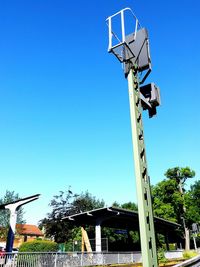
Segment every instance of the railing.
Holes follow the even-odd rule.
[[[128,252],[120,253],[98,253],[94,252],[90,253],[77,253],[73,252],[71,253],[5,253],[0,256],[0,267],[64,267],[87,266],[99,265],[114,264],[121,264],[137,262],[141,262],[141,253],[132,253]]]
[[[200,257],[199,255],[195,257],[187,260],[174,266],[175,267],[199,267],[200,265]]]
[[[98,252],[86,253],[76,252],[56,253],[51,252],[47,253],[34,252],[30,253],[8,253],[0,252],[0,267],[68,267],[91,266],[99,265],[120,264],[126,264],[142,262],[141,252]],[[191,259],[176,265],[174,267],[200,267],[200,255]],[[172,251],[170,252],[166,252],[165,255],[168,259],[178,258],[182,258],[182,251]]]

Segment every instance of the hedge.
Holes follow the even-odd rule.
[[[58,251],[58,244],[55,242],[44,240],[36,240],[32,241],[28,241],[23,243],[19,248],[19,252],[54,252]]]

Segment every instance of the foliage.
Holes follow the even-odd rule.
[[[133,202],[127,202],[125,203],[120,206],[124,209],[130,210],[137,211],[138,209],[137,205]]]
[[[183,185],[188,178],[193,178],[195,175],[195,171],[192,170],[188,167],[181,168],[179,167],[173,167],[175,168],[170,168],[166,171],[165,176],[170,179],[174,179],[178,182],[176,183],[180,183],[180,181]]]
[[[73,240],[77,234],[79,230],[73,224],[66,220],[61,220],[65,217],[78,213],[88,211],[94,209],[103,207],[105,204],[103,200],[99,200],[94,197],[87,191],[79,195],[77,194],[73,194],[69,186],[69,189],[65,191],[60,191],[58,195],[54,196],[50,203],[50,207],[53,208],[51,212],[47,214],[47,217],[40,221],[40,227],[45,226],[45,235],[48,237],[54,238],[55,241],[59,243],[64,243],[62,242]]]
[[[200,222],[200,212],[199,208],[200,204],[200,180],[192,185],[189,191],[185,190],[184,186],[187,179],[192,178],[196,173],[188,167],[183,168],[177,167],[167,170],[165,174],[166,178],[152,187],[152,193],[154,214],[161,218],[183,224],[183,216],[188,227],[191,229],[191,224],[195,222]],[[54,196],[50,203],[52,210],[40,223],[40,227],[45,226],[46,236],[52,238],[59,243],[65,243],[68,251],[72,249],[73,240],[81,241],[81,232],[79,227],[74,226],[74,224],[67,220],[62,220],[63,217],[103,207],[105,206],[104,200],[99,200],[94,197],[87,191],[84,193],[78,194],[74,194],[69,187],[67,191],[60,191],[58,195]],[[102,238],[104,237],[108,238],[110,248],[115,249],[114,243],[122,244],[124,249],[129,245],[128,244],[139,249],[139,237],[138,232],[132,231],[128,231],[127,234],[120,234],[116,233],[115,229],[111,229],[106,227],[102,227]],[[136,204],[132,202],[129,202],[121,204],[115,201],[112,206],[136,211],[138,208]],[[89,238],[94,238],[95,232],[93,225],[86,228]],[[163,248],[164,239],[163,237],[159,237],[160,242],[159,247]],[[180,228],[180,232],[184,232]]]
[[[120,204],[116,201],[114,202],[113,202],[112,206],[125,209],[130,210],[137,211],[138,209],[137,204],[136,204],[133,202],[126,202],[122,204]]]
[[[1,225],[0,233],[0,237],[2,238],[6,238],[9,226],[10,212],[8,209],[3,209],[5,210],[0,210],[0,227]],[[13,191],[6,190],[4,197],[0,198],[0,205],[5,204],[11,202],[13,202],[20,199],[19,195]],[[23,217],[24,215],[23,207],[21,207],[17,212],[17,223],[25,223],[25,221]]]
[[[183,254],[183,258],[185,259],[189,259],[194,257],[198,255],[198,253],[194,251],[190,251],[192,250],[188,251],[184,251]]]
[[[168,261],[165,256],[165,250],[163,248],[159,248],[157,252],[157,255],[159,263],[166,263]]]
[[[121,234],[117,233],[116,229],[105,227],[103,227],[102,230],[102,237],[104,237],[108,238],[109,245],[109,249],[112,251],[120,250],[120,249],[124,251],[125,249],[126,251],[133,250],[140,250],[139,235],[138,231],[131,231],[127,230],[127,233]]]
[[[191,185],[190,189],[185,197],[186,207],[187,212],[186,213],[186,219],[189,226],[191,226],[193,222],[194,223],[200,222],[200,209],[199,211],[200,203],[200,181],[196,181],[193,185]]]
[[[127,234],[117,234],[115,230],[117,229],[106,228],[108,227],[106,227],[102,228],[102,235],[108,238],[109,244],[109,248],[114,251],[115,249],[120,247],[124,250],[129,250],[133,249],[137,250],[140,249],[139,240],[139,235],[138,231],[127,231]],[[137,205],[133,202],[128,202],[121,204],[120,204],[116,201],[111,205],[114,207],[130,210],[137,211],[138,209]]]
[[[154,214],[159,217],[173,221],[178,223],[182,225],[182,232],[185,239],[185,248],[189,249],[189,229],[193,220],[199,216],[197,216],[198,210],[192,207],[192,195],[188,192],[184,188],[186,180],[189,178],[194,178],[195,172],[188,167],[183,168],[179,167],[175,167],[167,170],[165,176],[169,179],[165,179],[152,188],[153,202]],[[194,213],[196,215],[193,217]]]
[[[171,169],[170,170],[169,168],[165,174],[169,179],[173,179],[177,182],[178,186],[177,191],[179,192],[179,196],[182,200],[182,204],[181,202],[180,204],[182,208],[182,212],[179,215],[180,219],[178,221],[179,223],[183,223],[183,218],[185,223],[184,222],[183,226],[185,230],[189,228],[191,228],[191,223],[196,222],[200,219],[199,215],[198,206],[195,205],[194,201],[195,199],[198,203],[199,202],[195,196],[194,192],[195,190],[195,186],[193,186],[189,192],[186,191],[184,187],[185,183],[188,178],[193,178],[195,175],[195,171],[192,170],[188,167],[183,168],[177,167]],[[197,197],[199,196],[197,192],[200,188],[198,188],[196,192],[197,193]]]
[[[187,225],[192,223],[192,219],[189,223],[189,218],[197,218],[199,213],[197,209],[195,210],[191,204],[193,202],[192,197],[192,190],[190,193],[185,191],[184,186],[186,179],[194,177],[195,172],[188,167],[182,168],[178,167],[174,167],[167,170],[165,176],[169,179],[165,179],[156,185],[152,187],[153,204],[154,214],[159,217],[176,222],[182,224],[184,216]],[[200,183],[199,188],[200,190]]]
[[[176,250],[177,248],[177,244],[175,243],[169,243],[169,251]],[[166,252],[167,248],[166,244],[164,244],[164,240],[162,246]]]
[[[73,209],[73,214],[87,211],[104,207],[105,206],[105,202],[102,200],[97,199],[93,196],[87,191],[84,193],[79,194],[81,195],[77,195],[72,203]]]
[[[168,220],[176,222],[180,222],[180,218],[183,212],[182,205],[183,207],[183,200],[180,194],[177,190],[177,188],[178,184],[177,184],[176,180],[170,179],[168,180],[164,179],[164,180],[160,182],[156,185],[152,187],[153,206],[154,214],[155,216]]]
[[[140,241],[139,232],[137,231],[130,231],[129,234],[132,239],[133,244],[138,245]]]
[[[69,187],[67,191],[60,191],[58,195],[54,196],[50,203],[52,210],[40,223],[40,227],[44,226],[45,232],[46,237],[54,238],[55,241],[59,243],[66,243],[66,250],[72,250],[72,246],[73,240],[81,241],[81,232],[80,227],[76,227],[73,223],[67,220],[61,220],[65,217],[82,212],[104,207],[105,205],[104,200],[99,200],[94,197],[87,191],[78,195],[73,193]],[[116,242],[120,242],[123,244],[127,243],[127,234],[117,234],[114,229],[103,227],[102,230],[102,237],[107,237],[109,240],[109,245]],[[117,207],[133,210],[137,210],[136,204],[131,202],[121,204],[116,204]],[[134,244],[138,243],[139,237],[137,232],[130,232],[129,236]],[[89,238],[94,238],[95,234],[95,230],[93,226],[86,227]]]
[[[33,240],[35,241],[31,241],[25,242],[20,246],[19,251],[20,252],[54,252],[58,251],[58,244],[55,242],[44,240]]]

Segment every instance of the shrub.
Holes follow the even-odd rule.
[[[31,241],[25,242],[20,246],[19,251],[20,252],[54,252],[58,251],[58,244],[55,242],[44,240],[33,240],[35,241]]]
[[[172,243],[170,243],[169,246],[169,251],[176,250],[177,248],[176,244]],[[167,248],[166,244],[162,244],[162,246],[167,252]]]
[[[184,251],[183,256],[184,259],[189,259],[198,255],[198,253],[194,251]]]
[[[159,248],[157,252],[158,259],[159,263],[166,263],[168,261],[165,256],[165,252],[163,248]]]

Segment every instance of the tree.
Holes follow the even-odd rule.
[[[104,200],[98,200],[87,191],[79,195],[73,193],[70,188],[65,191],[60,191],[58,195],[54,196],[49,205],[53,210],[47,214],[47,217],[40,221],[40,227],[45,226],[45,236],[53,238],[58,243],[62,243],[73,239],[77,234],[79,230],[78,228],[74,227],[74,225],[68,221],[62,220],[64,217],[72,215],[78,213],[87,211],[105,206]]]
[[[175,179],[178,183],[179,184],[181,183],[183,186],[185,182],[188,178],[193,178],[195,175],[195,171],[192,170],[188,167],[181,168],[179,167],[173,167],[175,168],[170,168],[166,171],[165,176],[170,179]]]
[[[120,204],[116,201],[114,202],[113,202],[112,206],[124,209],[136,211],[138,210],[137,204],[133,203],[135,202],[129,202],[131,201],[127,202],[126,202],[122,204]]]
[[[81,195],[77,195],[72,203],[73,209],[73,213],[78,213],[87,211],[104,207],[105,205],[105,204],[104,200],[100,200],[93,196],[87,191],[84,193],[79,194]]]
[[[186,206],[184,194],[185,189],[184,188],[185,183],[188,178],[192,178],[195,176],[195,172],[188,167],[183,168],[177,167],[171,169],[170,170],[169,168],[165,174],[166,177],[170,179],[174,179],[178,184],[178,189],[180,194],[183,201],[182,207],[181,207],[183,211],[181,215],[181,218],[183,222],[184,233],[185,241],[185,249],[188,250],[190,249],[190,236],[189,227],[186,221]]]
[[[187,206],[190,198],[188,193],[186,192],[184,187],[185,183],[188,178],[194,178],[195,172],[188,167],[183,168],[175,167],[176,168],[171,168],[166,171],[165,176],[169,179],[165,179],[152,188],[153,204],[154,214],[159,217],[173,221],[179,223],[183,226],[185,242],[185,249],[189,249],[189,226],[187,218]]]
[[[152,186],[152,190],[153,206],[154,215],[161,218],[179,223],[181,219],[180,218],[182,213],[182,209],[183,201],[177,189],[178,183],[174,180],[170,180],[164,179],[164,180],[160,182],[154,186]]]
[[[121,206],[121,208],[129,210],[137,211],[138,209],[137,204],[136,204],[133,202],[125,202],[127,203],[123,203]]]
[[[187,224],[190,225],[190,229],[193,222],[194,223],[200,223],[200,208],[199,210],[200,204],[200,181],[196,181],[193,185],[191,185],[190,189],[185,197],[186,207],[187,213],[186,211],[186,216]]]
[[[104,227],[102,230],[102,234],[108,238],[109,242],[109,246],[111,250],[115,250],[117,246],[117,248],[123,250],[139,250],[140,248],[139,239],[139,235],[138,231],[134,231],[127,229],[123,229],[126,230],[127,230],[127,234],[118,234],[116,233],[116,229],[112,229],[107,227]],[[130,210],[135,211],[139,210],[138,209],[137,205],[133,202],[126,202],[122,204],[121,204],[116,201],[114,201],[112,205],[114,207]]]
[[[6,238],[9,226],[10,213],[11,212],[7,209],[3,210],[0,210],[0,237],[2,238]],[[0,199],[0,205],[15,201],[20,199],[19,195],[13,191],[6,190],[5,196],[1,198]],[[22,206],[17,212],[17,223],[21,224],[24,223],[25,223],[25,221],[23,217],[24,215],[24,211]]]

